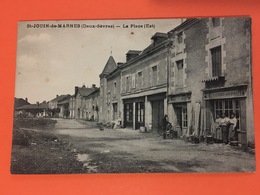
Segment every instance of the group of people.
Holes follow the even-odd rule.
[[[237,120],[234,113],[231,113],[230,118],[224,113],[221,116],[221,118],[219,114],[216,115],[216,119],[214,125],[214,129],[212,133],[215,141],[217,143],[223,143],[227,144],[231,142],[232,141],[238,141],[237,122]],[[172,127],[168,120],[168,116],[166,115],[165,114],[162,120],[163,128],[164,133],[170,128]]]
[[[216,143],[222,143],[222,142],[226,144],[230,143],[230,141],[236,141],[238,140],[237,127],[237,120],[234,113],[231,113],[230,118],[226,115],[223,113],[221,116],[221,118],[219,114],[216,115],[215,126],[213,133],[213,136]]]

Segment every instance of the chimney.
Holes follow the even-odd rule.
[[[39,101],[38,102],[37,100],[36,105],[39,106]]]
[[[96,88],[96,84],[92,84],[92,88]]]
[[[129,50],[126,54],[126,60],[127,62],[133,59],[134,58],[136,58],[141,52],[142,51],[134,50]]]
[[[58,96],[60,95],[56,95],[56,98],[60,97]]]
[[[75,86],[75,94],[78,92],[79,88],[78,86]]]
[[[159,43],[163,42],[164,41],[168,38],[168,34],[166,33],[157,32],[150,38],[153,40],[153,44],[154,46],[158,44]]]
[[[25,101],[28,102],[28,98],[26,96]]]

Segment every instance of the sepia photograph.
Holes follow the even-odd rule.
[[[255,151],[252,62],[252,21],[250,17],[206,17],[204,18],[194,18],[115,20],[74,20],[40,21],[22,21],[18,23],[18,29],[16,61],[16,77],[14,102],[11,165],[11,174],[80,174],[119,173],[223,173],[256,172]]]

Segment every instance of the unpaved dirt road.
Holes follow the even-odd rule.
[[[176,139],[162,139],[162,137],[152,133],[140,133],[139,131],[127,129],[105,129],[101,132],[94,122],[79,121],[72,119],[57,119],[57,123],[54,130],[50,131],[63,139],[69,140],[73,145],[79,160],[84,163],[89,173],[112,173],[161,172],[254,172],[255,168],[255,156],[228,145],[216,144],[206,145],[205,143],[195,144]]]

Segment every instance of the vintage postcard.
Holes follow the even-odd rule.
[[[17,60],[12,154],[11,163],[11,173],[18,174],[105,173],[192,173],[255,172],[253,92],[252,86],[251,17],[217,17],[213,18],[154,19],[132,20],[87,20],[59,21],[26,21],[18,23]]]

